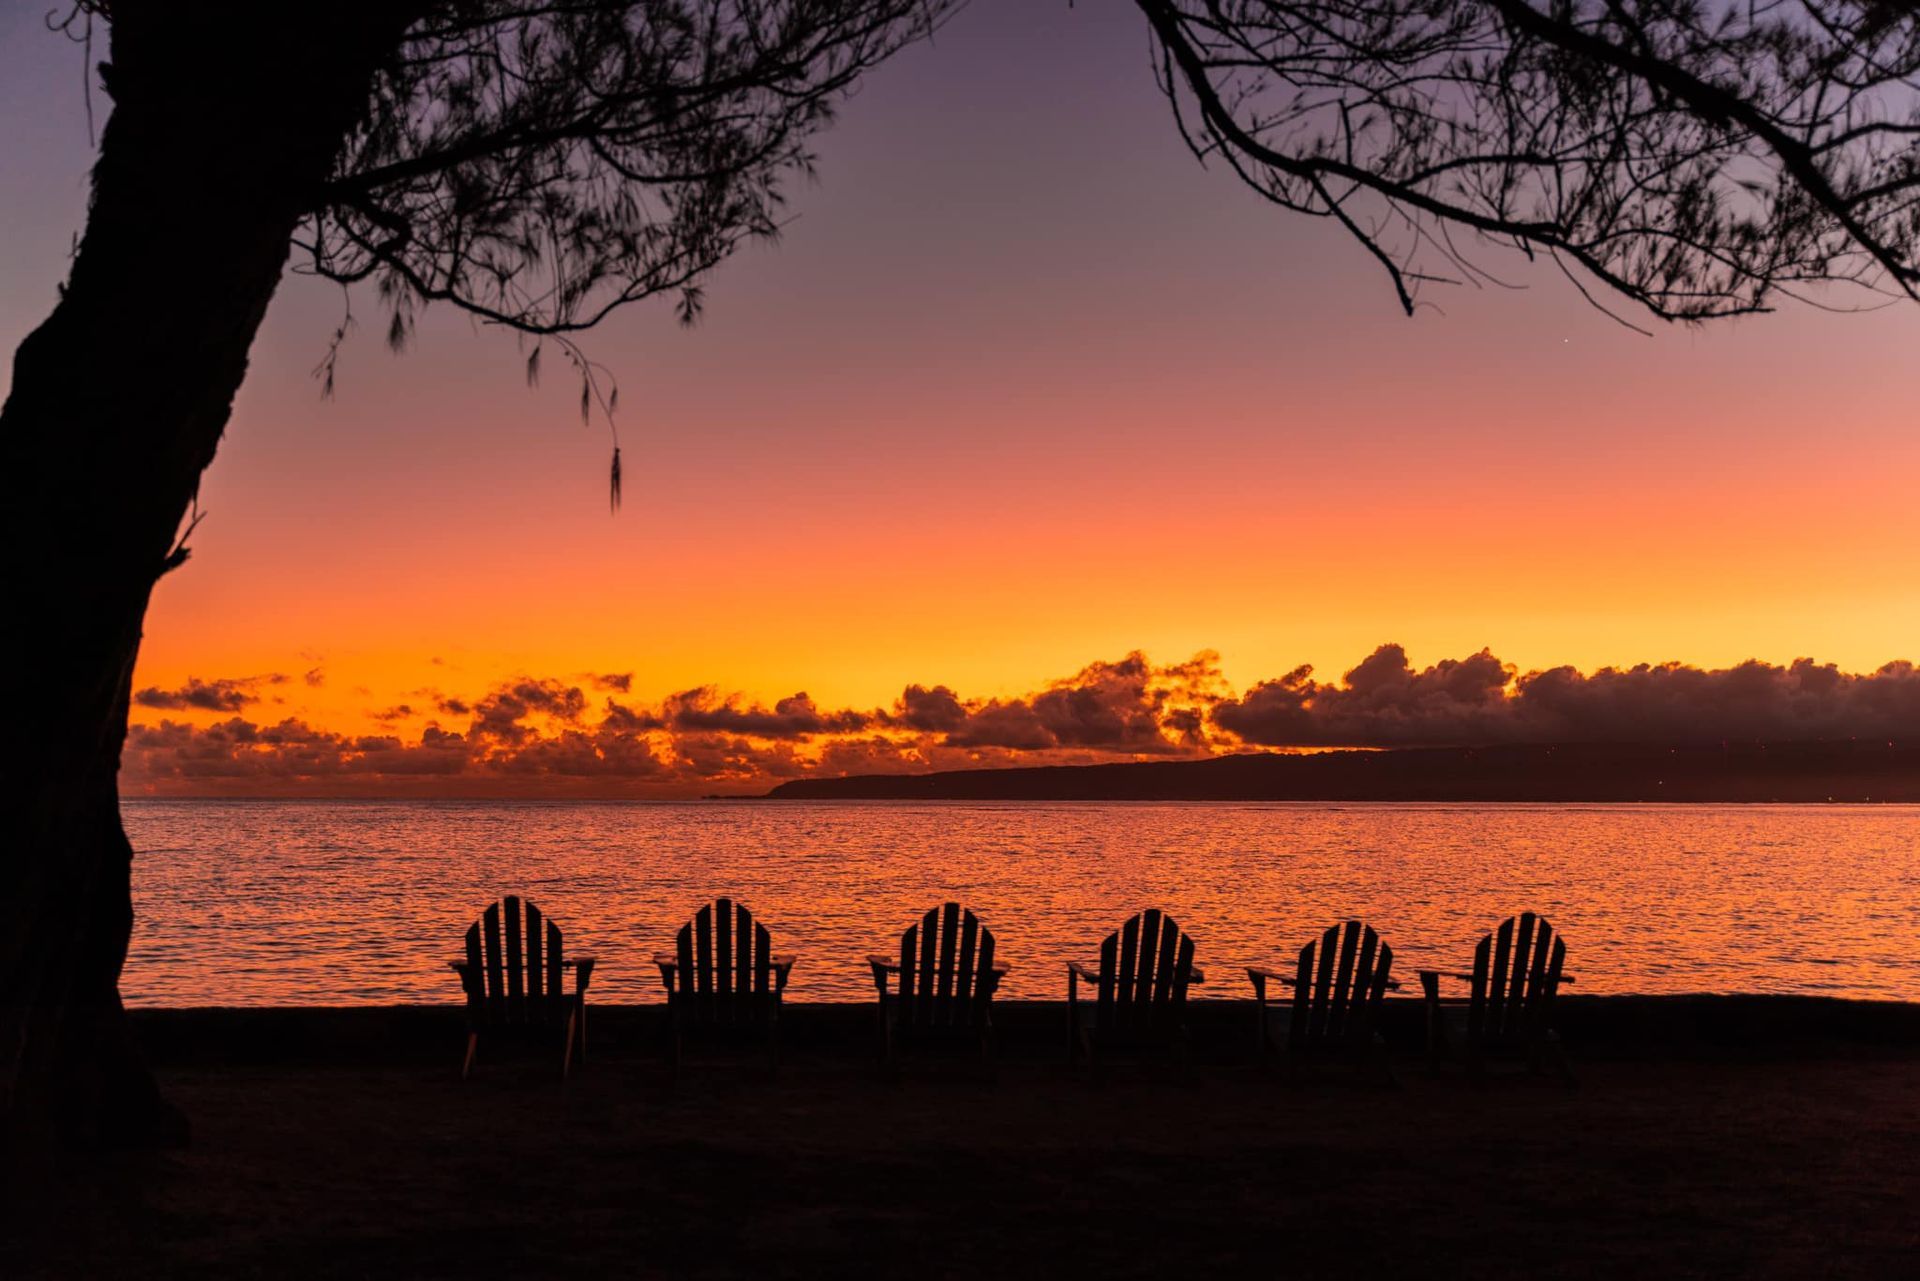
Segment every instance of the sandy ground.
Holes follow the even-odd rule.
[[[1862,1050],[1790,1060],[1582,1063],[1580,1086],[1426,1078],[1410,1060],[1394,1090],[1334,1080],[1291,1085],[1249,1063],[1123,1064],[1092,1086],[1043,1055],[1005,1062],[991,1082],[966,1065],[922,1060],[891,1083],[848,1059],[795,1053],[775,1077],[750,1057],[717,1057],[672,1079],[655,1056],[606,1052],[564,1086],[544,1058],[498,1064],[463,1084],[444,1060],[321,1066],[174,1066],[164,1083],[197,1124],[192,1148],[9,1169],[8,1277],[1040,1276],[1045,1275],[1914,1276],[1920,1268],[1920,1054]]]

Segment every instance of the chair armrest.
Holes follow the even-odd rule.
[[[1575,976],[1563,973],[1558,977],[1558,982],[1564,984],[1572,984],[1576,982]]]
[[[1399,980],[1395,980],[1389,979],[1385,985],[1385,990],[1390,990],[1397,991],[1402,989],[1402,985]]]
[[[678,956],[673,953],[655,953],[652,958],[655,964],[665,970],[677,969],[678,964]]]
[[[1269,981],[1290,982],[1289,976],[1279,970],[1265,967],[1249,966],[1244,969],[1254,991],[1256,1001],[1263,1006],[1267,999],[1267,986]]]
[[[575,997],[583,1000],[597,964],[597,957],[584,956],[563,962],[563,966],[575,967]]]
[[[868,954],[867,959],[868,963],[876,969],[891,972],[897,972],[900,968],[898,960],[881,954]]]
[[[563,968],[567,967],[582,966],[589,968],[597,965],[598,957],[591,955],[579,955],[563,959],[562,964]]]
[[[1068,967],[1070,974],[1097,984],[1099,978],[1097,970],[1084,964],[1076,962],[1069,962]]]
[[[468,971],[471,963],[463,959],[448,962],[449,968],[458,973],[465,975]]]
[[[1190,984],[1204,983],[1207,977],[1204,971],[1197,967],[1189,967],[1188,980]]]
[[[1010,966],[1004,963],[991,966],[989,972],[997,976],[1003,976],[1009,972]]]

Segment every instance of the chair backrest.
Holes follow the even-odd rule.
[[[694,918],[681,927],[676,937],[676,996],[682,1018],[726,1024],[756,1021],[765,1016],[769,995],[777,991],[769,932],[745,906],[724,897],[700,908]]]
[[[1108,937],[1101,946],[1097,1006],[1097,1026],[1121,1030],[1157,1030],[1177,1021],[1183,1011],[1192,972],[1195,947],[1192,938],[1183,934],[1175,921],[1157,909],[1149,909],[1128,920],[1121,929]]]
[[[1308,942],[1299,952],[1292,1014],[1288,1032],[1289,1048],[1303,1049],[1332,1044],[1361,1043],[1369,1036],[1390,976],[1393,950],[1381,941],[1373,929],[1354,919],[1328,928],[1318,939]]]
[[[973,912],[952,901],[926,912],[920,922],[904,931],[901,937],[897,990],[900,1022],[919,1027],[976,1027],[986,1015],[999,977],[994,973],[995,941],[992,933],[982,926]]]
[[[1559,986],[1567,947],[1546,919],[1529,912],[1502,922],[1495,932],[1482,939],[1475,949],[1468,1015],[1468,1037],[1477,1044],[1488,1045],[1529,1042],[1546,1032],[1548,1016]]]
[[[507,1025],[546,1021],[564,1001],[562,933],[555,923],[544,918],[536,905],[509,894],[500,902],[489,906],[465,934],[465,981],[470,1019],[478,1024]]]

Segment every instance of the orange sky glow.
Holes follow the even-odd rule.
[[[821,183],[794,188],[795,220],[778,245],[749,249],[711,281],[706,319],[686,331],[662,308],[633,308],[587,340],[620,382],[626,506],[606,509],[607,426],[584,426],[558,362],[530,389],[516,342],[451,315],[428,316],[411,351],[391,357],[370,295],[329,402],[309,376],[343,303],[337,290],[290,278],[269,317],[227,439],[204,487],[192,561],[158,587],[141,657],[130,792],[683,795],[760,788],[797,770],[925,767],[1277,747],[1223,731],[1214,710],[1308,663],[1329,684],[1388,642],[1403,646],[1411,673],[1490,650],[1511,673],[1675,662],[1707,670],[1808,658],[1858,674],[1913,656],[1920,623],[1912,388],[1920,318],[1909,309],[1844,316],[1804,307],[1705,329],[1634,333],[1588,307],[1552,271],[1488,255],[1520,289],[1438,290],[1415,319],[1399,316],[1385,281],[1338,229],[1290,219],[1185,153],[1154,90],[1133,14],[1001,1],[970,7],[940,40],[880,70],[821,146]],[[64,62],[21,58],[20,76],[0,75],[0,114],[30,123],[22,149],[42,162],[0,180],[0,341],[10,346],[46,313],[84,206],[85,120]],[[514,732],[488,739],[489,770],[367,765],[354,741],[459,734],[471,762],[476,706],[527,681],[563,700],[510,723],[605,766],[505,765]],[[1055,690],[1100,687],[1103,710],[1152,719],[1147,738],[1046,727],[1047,747],[1009,746],[1025,732],[913,728],[899,709],[908,686],[951,691],[972,723]],[[765,709],[804,691],[817,713],[867,716],[856,728],[755,733],[684,726],[714,708]],[[302,747],[191,738],[236,720],[332,737]],[[193,773],[202,762],[270,753],[274,770]],[[640,720],[612,747],[609,700]],[[1140,653],[1136,676],[1079,678]],[[1398,742],[1377,707],[1356,734]],[[610,759],[645,743],[659,768]],[[1208,653],[1201,676],[1165,671]]]

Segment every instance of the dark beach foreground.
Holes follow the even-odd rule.
[[[195,1119],[195,1143],[182,1152],[62,1157],[8,1168],[8,1277],[950,1276],[1466,1276],[1909,1276],[1920,1252],[1920,1006],[1782,998],[1573,998],[1559,1019],[1580,1077],[1575,1089],[1535,1079],[1431,1079],[1421,1070],[1418,1006],[1396,1001],[1388,1013],[1399,1087],[1360,1085],[1339,1075],[1289,1084],[1253,1062],[1248,1009],[1228,1001],[1195,1007],[1192,1064],[1118,1062],[1094,1085],[1067,1071],[1062,1009],[1041,1003],[1004,1006],[999,1070],[990,1078],[964,1058],[909,1058],[895,1081],[874,1072],[868,1010],[847,1006],[792,1006],[784,1064],[772,1075],[749,1049],[701,1052],[675,1081],[658,1055],[656,1008],[595,1009],[591,1063],[563,1086],[553,1056],[516,1054],[459,1081],[460,1013],[444,1009],[148,1011],[139,1020],[169,1092]]]

